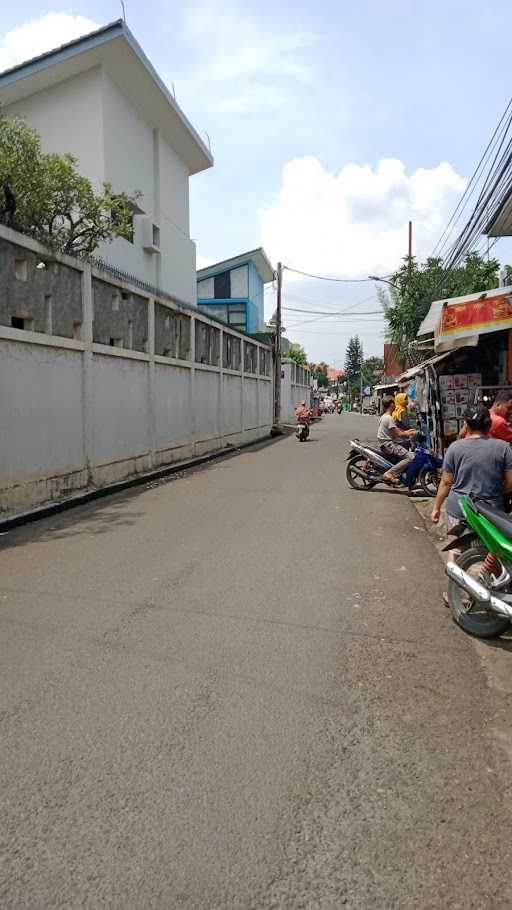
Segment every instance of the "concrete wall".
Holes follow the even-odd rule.
[[[287,424],[294,424],[295,420],[295,409],[299,403],[304,399],[309,406],[311,398],[311,377],[308,367],[299,367],[292,361],[282,359],[282,366],[281,393],[281,415],[282,423]]]
[[[107,485],[159,466],[267,436],[272,424],[272,380],[269,374],[269,349],[209,319],[194,308],[189,309],[155,298],[69,257],[57,256],[49,267],[54,297],[63,313],[67,308],[80,318],[80,338],[49,333],[34,320],[29,330],[12,327],[9,307],[0,306],[0,437],[3,441],[0,462],[0,516],[7,517],[80,490]],[[45,278],[46,270],[34,271],[35,261],[43,261],[48,252],[38,243],[0,226],[3,267],[0,300],[5,298],[5,288],[17,282],[16,297],[23,300],[26,313],[36,311],[40,295],[38,280]],[[224,350],[224,335],[241,345],[240,369],[226,369],[220,356],[218,365],[195,362],[195,333],[202,324],[219,334],[220,352]],[[155,353],[155,342],[166,332],[170,332],[169,356]],[[256,347],[257,359],[248,357],[255,372],[244,371],[244,346]],[[15,276],[23,257],[30,261],[26,280]],[[114,339],[113,345],[93,340],[97,337]],[[118,295],[121,307],[112,309],[112,299]],[[161,328],[155,333],[156,311]]]

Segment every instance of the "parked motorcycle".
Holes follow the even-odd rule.
[[[379,483],[396,486],[382,476],[392,468],[394,462],[378,447],[353,439],[350,444],[351,448],[347,460],[346,476],[349,484],[356,490],[369,490]],[[422,434],[418,434],[414,453],[414,457],[401,477],[398,486],[406,487],[411,491],[418,483],[426,495],[432,497],[436,496],[439,483],[442,460],[422,444],[425,438]]]
[[[474,636],[485,639],[498,637],[508,630],[512,621],[512,517],[473,495],[460,497],[460,502],[465,518],[452,532],[456,537],[443,549],[448,550],[457,549],[463,551],[456,559],[448,562],[446,568],[448,579],[448,602],[454,621],[465,631]]]
[[[296,436],[299,441],[306,441],[309,436],[309,425],[306,423],[302,423],[298,422],[296,429]]]

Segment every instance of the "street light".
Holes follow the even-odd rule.
[[[368,276],[369,280],[372,280],[376,282],[380,282],[389,284],[392,287],[398,290],[399,290],[399,287],[395,284],[387,279],[376,276]]]

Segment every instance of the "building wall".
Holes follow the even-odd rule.
[[[144,248],[143,223],[140,217],[135,218],[134,243],[119,239],[101,248],[100,254],[106,261],[163,289],[190,304],[196,303],[195,272],[195,246],[189,235],[189,176],[187,167],[162,136],[133,106],[109,76],[105,75],[103,85],[105,152],[105,175],[116,191],[140,191],[142,195],[138,203],[141,210],[160,231],[160,253],[147,252]]]
[[[252,333],[264,330],[264,284],[253,262],[250,262],[246,265],[229,270],[231,277],[231,299],[215,297],[215,281],[213,276],[197,281],[198,306],[204,306],[207,313],[209,305],[236,306],[244,303],[246,307],[246,331]],[[217,314],[218,318],[224,318],[218,311]]]
[[[55,336],[34,320],[31,330],[12,327],[10,310],[0,305],[0,433],[3,451],[0,460],[0,518],[14,515],[82,490],[105,486],[157,467],[267,436],[272,424],[271,350],[209,320],[203,313],[143,294],[139,289],[70,257],[56,256],[51,288],[58,310],[69,308],[80,316],[80,337]],[[0,225],[2,264],[0,302],[6,295],[6,287],[18,281],[24,311],[30,315],[40,304],[39,273],[31,266],[48,254],[41,245]],[[28,264],[25,278],[15,276],[26,272],[18,266],[25,256]],[[118,295],[126,306],[113,307],[112,300]],[[115,338],[114,346],[95,339]],[[155,349],[168,351],[167,355],[155,353]],[[76,272],[78,282],[69,278]]]
[[[164,290],[189,304],[196,304],[196,248],[189,235],[189,174],[185,164],[158,132],[129,101],[119,86],[99,66],[86,72],[6,108],[7,113],[22,115],[41,137],[43,149],[61,154],[69,152],[77,158],[80,172],[91,179],[98,188],[104,180],[111,183],[115,192],[141,192],[140,209],[148,216],[149,226],[155,223],[160,230],[160,254],[144,251],[142,219],[137,216],[134,221],[134,243],[121,239],[99,246],[97,255],[118,268]]]
[[[63,83],[53,86],[27,98],[5,107],[4,113],[22,116],[40,135],[44,151],[62,154],[70,153],[77,159],[80,172],[91,180],[98,186],[105,177],[104,164],[102,90],[102,69],[98,66]]]
[[[311,395],[311,376],[308,368],[303,367],[299,367],[292,361],[282,360],[282,367],[281,392],[281,421],[285,424],[295,424],[295,409],[301,401],[305,400],[307,405],[310,405]]]
[[[264,318],[264,284],[253,262],[249,263],[249,306],[248,319],[250,326],[248,329],[249,332],[263,331],[265,325]]]

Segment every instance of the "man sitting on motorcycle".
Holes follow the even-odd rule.
[[[299,403],[295,410],[297,422],[300,424],[305,424],[309,426],[310,421],[311,409],[307,407],[305,399]]]
[[[393,397],[383,399],[382,406],[382,415],[379,422],[377,437],[379,445],[384,454],[393,457],[398,457],[399,461],[390,469],[383,474],[383,478],[389,482],[395,484],[399,482],[400,476],[406,469],[415,456],[400,444],[399,439],[410,439],[418,432],[414,429],[401,429],[394,418],[395,402]]]

